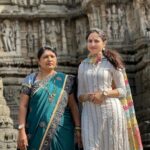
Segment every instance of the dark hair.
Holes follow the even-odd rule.
[[[86,36],[86,40],[87,40],[90,34],[96,32],[103,41],[106,41],[107,39],[105,32],[97,28],[92,28],[87,32]]]
[[[39,49],[37,54],[37,58],[40,59],[43,54],[46,50],[48,50],[54,53],[56,56],[57,57],[56,49],[49,46],[45,46],[40,48]]]
[[[102,50],[103,55],[107,58],[110,63],[116,68],[114,69],[119,69],[119,68],[123,69],[124,67],[123,59],[122,58],[118,52],[114,50],[110,50],[106,49],[108,50]]]
[[[103,49],[102,52],[103,54],[108,60],[116,69],[123,68],[124,68],[124,64],[122,58],[118,52],[114,50]],[[87,40],[90,34],[96,32],[103,41],[104,43],[107,39],[105,32],[97,28],[92,28],[88,31],[90,32],[87,32],[86,39]]]

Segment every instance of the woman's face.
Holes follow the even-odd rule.
[[[90,34],[87,40],[87,48],[91,54],[97,54],[102,51],[102,50],[105,46],[105,43],[101,38],[97,32],[94,32]]]
[[[57,64],[57,58],[55,54],[54,52],[53,54],[53,52],[49,50],[45,50],[45,51],[42,55],[38,61],[39,65],[40,65],[41,69],[48,70],[46,71],[51,70],[55,69],[55,68]]]

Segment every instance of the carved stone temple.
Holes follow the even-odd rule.
[[[36,57],[36,53],[39,47],[47,45],[51,45],[57,49],[59,63],[58,70],[68,73],[76,74],[79,62],[87,55],[85,35],[89,28],[96,27],[103,29],[107,33],[108,39],[108,48],[115,49],[120,52],[125,62],[129,80],[132,90],[137,117],[145,149],[150,148],[150,78],[150,4],[150,0],[0,0],[0,75],[2,78],[4,85],[4,96],[10,109],[10,115],[14,122],[14,128],[17,128],[18,107],[19,99],[19,91],[21,82],[26,75],[38,69]],[[0,106],[4,104],[0,98]],[[4,109],[3,113],[7,113],[8,109]],[[0,142],[3,137],[0,132]],[[10,139],[15,138],[13,133]],[[3,117],[0,110],[0,118]],[[4,129],[0,124],[0,130]],[[6,115],[7,120],[8,115]],[[11,127],[11,132],[13,131]]]
[[[9,108],[6,103],[6,101],[3,96],[3,87],[2,80],[0,77],[0,150],[5,150],[7,149],[12,150],[16,150],[17,144],[16,146],[17,136],[17,130],[15,129],[13,129],[13,122],[11,118],[10,117],[10,112]]]

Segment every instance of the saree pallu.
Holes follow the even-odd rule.
[[[68,100],[68,94],[65,89],[67,85],[66,85],[68,77],[69,76],[62,73],[55,73],[57,74],[52,77],[40,82],[36,82],[32,86],[32,91],[30,97],[26,122],[26,130],[28,138],[29,146],[28,145],[28,150],[74,150],[74,128],[73,121],[71,115],[70,110],[67,106]]]

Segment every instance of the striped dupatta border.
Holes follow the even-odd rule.
[[[139,129],[136,117],[134,106],[133,100],[130,87],[127,76],[125,69],[122,70],[126,87],[126,92],[127,90],[126,97],[124,98],[120,98],[122,105],[126,115],[127,123],[128,133],[130,148],[130,150],[143,150],[143,146],[142,143]]]

